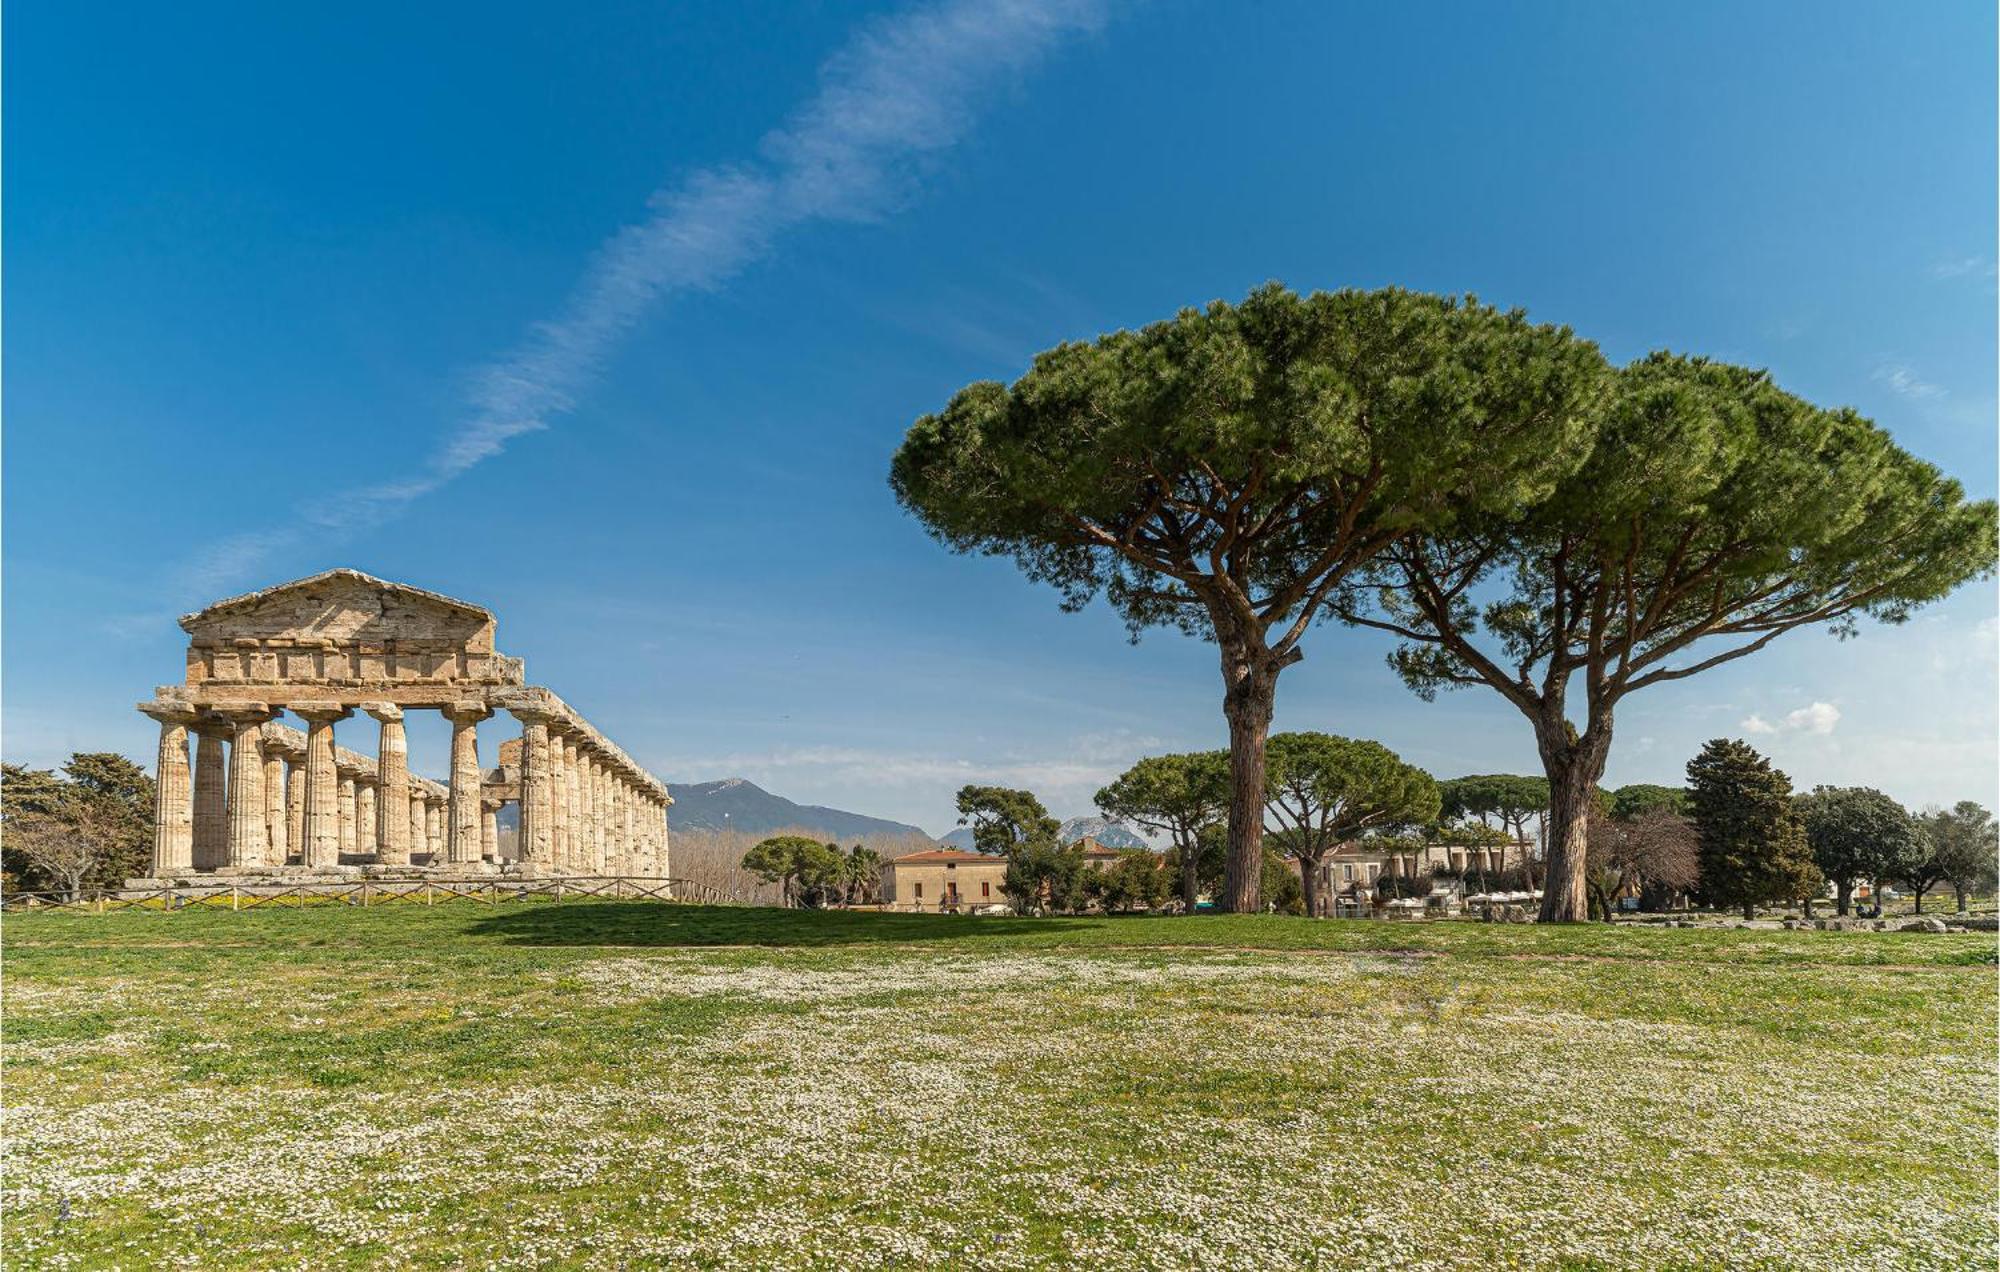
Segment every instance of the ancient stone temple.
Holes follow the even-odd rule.
[[[668,876],[667,789],[552,691],[525,683],[523,663],[496,650],[494,614],[476,605],[347,569],[335,570],[216,603],[180,620],[190,637],[184,683],[163,687],[137,708],[160,723],[154,877],[517,873],[530,876]],[[436,710],[451,722],[450,772],[441,783],[409,771],[404,715],[416,710]],[[476,731],[498,711],[519,722],[520,735],[502,741],[497,768],[481,769]],[[336,744],[336,727],[360,714],[376,743],[373,757]],[[517,854],[503,861],[498,848],[500,815],[510,803],[518,808]],[[285,712],[305,723],[304,731],[277,722]]]

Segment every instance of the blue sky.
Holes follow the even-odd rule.
[[[1279,279],[1298,289],[1389,284],[1478,295],[1574,327],[1621,360],[1664,346],[1767,366],[1794,392],[1863,409],[1983,497],[1995,491],[1994,18],[1990,4],[1410,5],[946,0],[942,5],[766,4],[12,6],[5,85],[5,756],[45,766],[80,748],[151,757],[155,730],[130,704],[179,675],[182,613],[221,596],[343,564],[476,600],[499,613],[501,645],[669,781],[744,775],[788,796],[947,829],[963,781],[1029,785],[1065,815],[1139,754],[1222,744],[1219,674],[1206,646],[1158,633],[1134,648],[1106,610],[1070,616],[1005,563],[951,558],[893,505],[884,473],[904,428],[969,380],[1016,375],[1035,351]],[[1608,781],[1671,781],[1707,737],[1748,736],[1803,785],[1873,783],[1911,804],[1995,797],[1996,600],[1990,583],[1848,643],[1807,631],[1733,666],[1633,697],[1622,709]],[[1278,725],[1377,738],[1440,775],[1535,768],[1527,726],[1495,696],[1468,691],[1424,705],[1394,681],[1375,636],[1323,627],[1281,685]],[[443,772],[443,726],[412,728],[417,766]]]

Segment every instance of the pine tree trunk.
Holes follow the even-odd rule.
[[[1266,745],[1274,709],[1276,672],[1266,651],[1233,653],[1225,649],[1223,659],[1226,687],[1224,710],[1229,726],[1231,786],[1227,864],[1222,908],[1235,913],[1255,913],[1261,909],[1262,841],[1265,799]]]
[[[1200,844],[1198,836],[1191,836],[1181,850],[1182,874],[1181,887],[1184,912],[1194,914],[1198,905]]]
[[[1570,740],[1566,723],[1560,719],[1537,726],[1538,742],[1550,788],[1550,820],[1548,850],[1543,883],[1544,895],[1537,921],[1544,923],[1589,921],[1589,905],[1586,878],[1588,815],[1609,747],[1608,721],[1602,735],[1588,742]]]
[[[1847,917],[1850,913],[1852,890],[1852,880],[1847,878],[1836,880],[1836,914],[1841,917]]]
[[[1308,918],[1322,918],[1319,907],[1320,883],[1318,876],[1320,864],[1317,860],[1308,860],[1301,858],[1299,863],[1301,876],[1302,897],[1305,913]]]

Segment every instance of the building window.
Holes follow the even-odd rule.
[[[981,886],[981,895],[983,899],[990,897],[990,882],[986,881],[982,881]]]
[[[1343,865],[1343,881],[1351,884],[1354,880],[1354,867],[1350,864],[1348,865]]]
[[[913,899],[921,900],[923,896],[923,890],[921,882],[915,882],[913,885]]]

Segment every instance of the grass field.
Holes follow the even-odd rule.
[[[520,1266],[1407,1267],[1994,1267],[1996,982],[1992,936],[1385,924],[1254,917],[994,920],[605,903],[333,911],[16,916],[5,927],[6,1267]]]

